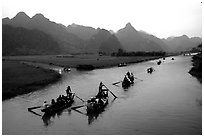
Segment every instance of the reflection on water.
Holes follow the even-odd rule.
[[[66,109],[62,110],[52,114],[44,114],[42,117],[43,123],[44,121],[44,126],[47,127],[51,125],[53,122],[54,124],[54,121],[56,117],[58,118],[64,113],[62,112],[66,112],[68,115],[71,115],[71,110],[69,109]]]
[[[62,80],[56,83],[57,84],[50,85],[41,90],[21,96],[2,102],[2,134],[61,134],[65,135],[82,134],[126,134],[130,135],[135,134],[144,134],[148,135],[155,134],[202,134],[202,86],[197,80],[188,73],[191,67],[191,58],[179,56],[171,60],[171,58],[167,58],[158,66],[156,62],[159,60],[154,61],[150,61],[142,63],[130,65],[126,67],[116,67],[103,69],[99,69],[91,71],[79,71],[73,70],[69,73],[62,73],[63,75]],[[66,87],[70,85],[73,92],[84,100],[87,100],[98,92],[98,87],[101,80],[118,98],[111,103],[114,97],[109,94],[109,104],[105,107],[104,111],[98,113],[94,115],[86,115],[86,108],[81,108],[76,111],[66,109],[50,116],[44,116],[40,109],[36,109],[34,112],[42,116],[36,115],[27,111],[28,107],[41,105],[44,100],[50,100],[58,97],[59,94],[65,94]],[[134,76],[138,78],[132,86],[125,90],[122,88],[122,84],[113,85],[111,84],[122,80],[127,71],[133,72]],[[150,67],[152,67],[156,70],[150,75],[145,70]],[[82,104],[81,100],[75,99],[73,106],[77,106]]]

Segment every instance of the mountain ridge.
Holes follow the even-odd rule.
[[[199,37],[192,37],[190,38],[186,35],[179,36],[175,37],[169,37],[165,39],[161,39],[155,36],[144,31],[139,31],[134,28],[130,22],[127,23],[124,28],[122,28],[116,32],[109,30],[102,29],[98,28],[96,29],[92,27],[88,26],[78,25],[74,23],[70,25],[66,26],[62,24],[51,21],[42,14],[38,13],[30,18],[27,14],[23,12],[19,12],[16,16],[11,19],[7,18],[2,18],[2,23],[3,25],[7,24],[13,27],[20,27],[32,30],[36,29],[41,31],[52,37],[57,42],[59,47],[62,54],[67,53],[82,53],[90,51],[96,53],[102,49],[107,52],[109,51],[104,48],[111,49],[114,51],[120,47],[121,48],[127,51],[160,51],[171,52],[187,50],[196,46],[202,42],[202,39]],[[115,46],[111,46],[110,42],[111,43]],[[111,48],[115,47],[115,49]]]

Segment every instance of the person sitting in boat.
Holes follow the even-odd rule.
[[[52,99],[51,102],[52,106],[53,105],[56,103],[54,99]]]
[[[49,105],[46,100],[45,100],[43,104],[43,108],[46,109]]]
[[[106,90],[102,93],[104,93],[104,97],[107,98],[108,96],[108,90]]]
[[[99,92],[103,91],[102,90],[103,85],[104,86],[102,82],[100,82],[99,87]]]
[[[67,95],[68,97],[71,92],[71,87],[69,85],[66,90]]]
[[[99,91],[97,95],[96,96],[97,98],[101,98],[105,96],[105,93],[103,92],[107,91],[107,89],[103,89],[104,85],[101,81],[99,85]]]
[[[61,99],[62,97],[62,102],[65,103],[66,103],[66,98],[63,94],[62,96]]]
[[[128,70],[127,75],[129,79],[130,76],[130,72]]]
[[[69,86],[68,86],[66,91],[67,95],[67,96],[70,100],[73,94],[71,91],[71,87]]]
[[[134,80],[134,76],[133,73],[131,73],[130,79],[133,83]]]
[[[101,106],[105,105],[104,104],[103,98],[100,98],[98,104]]]
[[[130,72],[126,72],[128,73],[126,74],[129,82],[131,82],[133,77],[134,77],[132,73],[130,75]]]
[[[129,78],[125,75],[124,80],[122,81],[127,82],[131,82]]]
[[[100,103],[99,102],[99,98],[96,98],[95,101],[96,104]]]
[[[57,103],[60,104],[62,103],[62,96],[60,94],[59,97],[57,99]]]

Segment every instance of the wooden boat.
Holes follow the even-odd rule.
[[[147,73],[151,73],[150,74],[155,70],[151,67],[147,69]]]
[[[108,89],[103,89],[103,92],[102,90],[100,94],[100,92],[94,97],[93,97],[87,101],[86,110],[87,110],[87,114],[90,114],[99,112],[103,110],[104,108],[108,103],[108,98],[109,100],[108,93]]]
[[[45,113],[46,114],[51,114],[56,113],[62,110],[71,106],[74,101],[75,94],[73,92],[70,98],[66,96],[64,97],[64,101],[60,101],[55,103],[55,104],[50,105],[46,108],[41,109],[41,111]]]
[[[133,84],[134,84],[134,76],[130,76],[128,79],[127,77],[123,79],[122,83],[122,87],[126,88]]]
[[[95,98],[101,100],[101,103],[99,103],[100,101],[97,102],[89,100],[91,101],[89,102],[87,102],[87,114],[90,114],[99,112],[103,110],[108,103],[108,97],[104,98]]]
[[[67,71],[71,71],[71,69],[70,68],[66,68],[65,66],[64,71],[69,72]]]
[[[117,65],[119,66],[118,67],[128,66],[127,65],[126,63],[121,63]]]
[[[161,64],[161,60],[160,59],[157,63],[157,65],[160,65]]]

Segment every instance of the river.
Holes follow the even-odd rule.
[[[98,134],[107,135],[105,134],[130,135],[149,135],[162,134],[166,135],[181,134],[187,135],[192,134],[202,134],[202,86],[197,79],[191,76],[188,72],[192,66],[191,63],[191,57],[177,56],[174,61],[169,57],[162,61],[161,65],[157,65],[156,60],[135,64],[129,65],[126,67],[115,67],[102,69],[98,69],[91,71],[77,71],[73,69],[71,72],[62,74],[62,78],[59,82],[47,86],[43,89],[2,102],[2,134],[6,134],[10,135],[17,134],[35,135],[52,134],[67,134],[71,135]],[[65,90],[68,85],[70,85],[73,92],[85,100],[97,94],[100,80],[118,97],[115,101],[113,96],[109,93],[109,103],[102,113],[92,116],[83,115],[87,112],[85,108],[79,108],[80,113],[72,110],[66,109],[50,117],[42,118],[42,116],[36,115],[27,111],[27,107],[37,106],[41,105],[44,100],[50,101],[52,98],[56,98],[60,94],[65,94]],[[127,71],[133,72],[133,74],[139,79],[135,79],[135,84],[129,88],[125,90],[121,87],[121,83],[116,86],[112,85],[112,83],[122,80]],[[152,66],[156,70],[151,74],[146,73],[146,69]],[[79,99],[75,98],[74,106],[81,105],[82,103]],[[44,115],[39,109],[34,110],[37,114]]]

